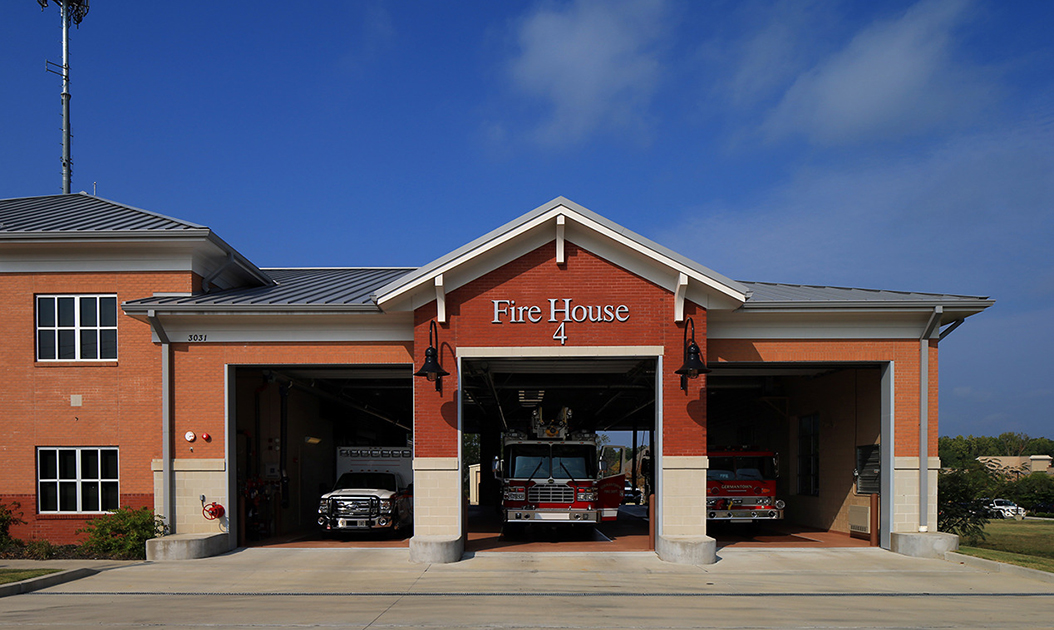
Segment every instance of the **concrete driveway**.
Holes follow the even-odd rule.
[[[167,628],[288,628],[311,627],[370,628],[922,628],[1054,628],[1054,583],[990,572],[947,561],[912,558],[877,549],[723,549],[717,564],[701,567],[667,564],[651,553],[581,554],[477,553],[456,564],[412,565],[404,549],[256,549],[206,559],[163,563],[136,563],[105,569],[96,575],[32,593],[0,598],[0,628],[162,627]]]

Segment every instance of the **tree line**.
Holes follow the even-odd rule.
[[[941,465],[946,468],[960,468],[966,466],[980,456],[1009,456],[1054,455],[1054,440],[1042,437],[1033,438],[1023,433],[1005,432],[997,436],[958,436],[954,437],[944,436],[939,437],[938,443]]]

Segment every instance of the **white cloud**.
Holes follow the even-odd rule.
[[[655,239],[728,275],[745,280],[861,285],[876,288],[987,294],[1015,290],[1049,300],[1053,296],[1036,293],[1036,282],[1053,274],[1050,255],[1054,234],[1054,179],[1054,121],[1030,120],[1015,128],[950,138],[931,150],[843,164],[802,168],[787,185],[776,187],[757,200],[736,205],[708,206],[687,211],[682,222],[669,227]]]
[[[994,97],[982,70],[968,66],[956,58],[956,31],[971,16],[971,5],[965,0],[922,0],[896,19],[876,21],[861,31],[841,50],[821,61],[797,78],[765,120],[763,129],[772,139],[801,134],[817,144],[841,144],[880,139],[899,138],[951,127],[975,117]]]
[[[706,42],[703,51],[708,67],[700,75],[709,81],[715,94],[735,107],[752,107],[785,91],[802,72],[809,67],[817,54],[816,48],[826,44],[819,34],[826,31],[834,16],[828,4],[819,6],[799,0],[769,2],[744,2],[739,4],[737,18],[727,17],[713,39]]]
[[[661,69],[657,50],[663,30],[665,7],[661,0],[641,2],[603,2],[595,0],[580,0],[558,7],[547,5],[522,19],[517,34],[519,53],[509,64],[508,70],[514,86],[519,92],[544,103],[548,113],[534,131],[534,138],[544,144],[578,141],[602,129],[640,126],[659,81]]]

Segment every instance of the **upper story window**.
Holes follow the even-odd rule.
[[[87,361],[96,360],[117,360],[117,299],[115,295],[38,295],[36,299],[37,361],[60,360]]]

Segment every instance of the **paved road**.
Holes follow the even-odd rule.
[[[137,563],[108,568],[96,575],[40,591],[0,599],[0,628],[306,628],[673,628],[1054,628],[1054,584],[1016,576],[990,573],[950,562],[905,557],[878,549],[721,550],[719,563],[703,567],[666,564],[650,553],[597,555],[482,553],[450,565],[410,564],[406,550],[248,549],[216,558],[168,563]]]

